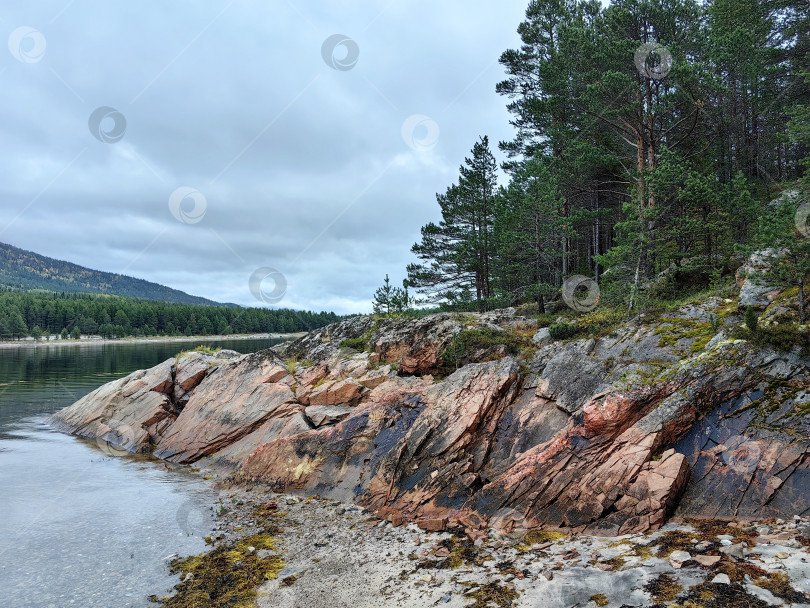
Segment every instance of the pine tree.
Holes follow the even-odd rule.
[[[494,231],[497,254],[496,263],[498,288],[511,299],[522,297],[535,300],[541,313],[545,313],[545,299],[558,291],[560,277],[556,272],[560,258],[564,255],[563,245],[566,226],[562,212],[564,203],[559,194],[556,180],[545,162],[534,158],[514,171],[510,185],[499,195]]]
[[[374,295],[373,306],[374,313],[389,316],[392,308],[392,303],[393,287],[391,286],[388,274],[386,274],[383,286],[377,289]]]
[[[473,300],[480,311],[487,308],[489,299],[494,296],[492,281],[494,246],[492,235],[497,184],[496,161],[489,148],[488,138],[484,135],[473,147],[471,157],[466,158],[461,168],[458,183],[449,187],[445,193],[436,195],[443,217],[439,224],[430,223],[422,228],[422,241],[412,246],[412,251],[423,263],[408,265],[408,282],[431,302],[444,302],[454,306]]]

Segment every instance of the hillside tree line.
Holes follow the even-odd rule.
[[[9,292],[0,292],[0,339],[18,339],[23,337],[60,334],[64,336],[97,335],[107,338],[139,336],[221,335],[276,332],[283,333],[309,331],[340,320],[336,313],[298,311],[286,309],[246,308],[227,306],[210,306],[170,303],[144,299],[88,294],[33,292]]]

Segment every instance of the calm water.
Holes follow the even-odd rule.
[[[149,594],[165,595],[178,580],[169,577],[166,568],[170,555],[198,553],[205,548],[203,538],[211,532],[214,497],[206,482],[182,468],[137,456],[113,457],[96,444],[52,431],[47,422],[47,416],[109,381],[139,369],[152,366],[195,344],[185,343],[88,344],[0,350],[0,605],[18,608],[63,608],[71,605],[84,608],[147,607]],[[225,340],[215,344],[245,353],[266,348],[280,340]]]

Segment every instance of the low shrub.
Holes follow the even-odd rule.
[[[364,335],[356,338],[351,338],[342,340],[339,344],[340,348],[349,348],[360,351],[364,351],[369,348],[369,344],[367,339]]]
[[[754,333],[758,330],[758,322],[759,320],[755,310],[753,307],[749,306],[746,310],[744,317],[744,321],[749,330]]]
[[[579,329],[575,326],[564,322],[554,324],[549,327],[549,335],[554,340],[562,340],[574,337],[577,333]]]

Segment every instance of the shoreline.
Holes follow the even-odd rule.
[[[497,605],[517,608],[587,606],[646,605],[711,598],[709,605],[764,605],[803,605],[810,590],[807,574],[810,551],[802,535],[807,532],[810,519],[801,517],[790,522],[770,518],[755,524],[721,520],[679,521],[676,517],[656,532],[609,537],[565,534],[538,530],[502,534],[489,529],[485,537],[472,542],[460,527],[441,532],[425,531],[412,523],[395,526],[359,505],[322,497],[281,494],[262,486],[251,487],[235,486],[213,471],[202,469],[219,480],[214,485],[221,497],[207,556],[254,542],[256,533],[273,529],[273,551],[259,551],[262,557],[274,557],[274,574],[255,589],[256,608],[273,608],[305,605],[314,608],[374,608],[387,605],[418,608],[435,605],[457,608]],[[191,576],[181,571],[187,595],[204,569]],[[187,606],[181,600],[171,606]]]
[[[159,336],[149,337],[136,337],[116,339],[90,338],[85,337],[78,340],[69,339],[43,340],[32,340],[6,341],[0,342],[0,349],[35,348],[47,346],[68,346],[91,345],[151,343],[174,343],[208,341],[265,339],[294,339],[304,336],[308,332],[282,333],[270,333],[192,336],[181,336],[163,337]]]

